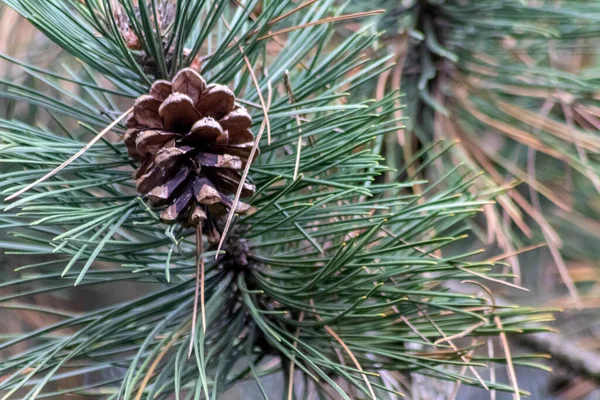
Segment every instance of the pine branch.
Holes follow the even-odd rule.
[[[379,154],[384,136],[396,133],[400,96],[394,91],[376,100],[361,97],[362,86],[390,68],[389,57],[367,59],[362,55],[378,43],[368,26],[339,41],[330,25],[348,14],[332,0],[299,7],[291,1],[208,2],[201,0],[158,2],[53,0],[40,5],[30,0],[5,0],[56,43],[93,69],[76,69],[67,82],[61,75],[22,65],[56,92],[46,93],[10,81],[2,95],[57,114],[58,125],[76,127],[65,133],[14,120],[0,120],[1,161],[13,169],[0,175],[0,187],[11,199],[0,215],[2,227],[14,233],[0,247],[15,254],[45,258],[41,262],[20,266],[20,278],[0,285],[15,292],[0,298],[0,304],[46,292],[51,296],[76,284],[106,290],[116,281],[148,286],[146,295],[68,317],[32,332],[14,335],[0,344],[0,351],[25,342],[29,349],[12,355],[0,365],[0,389],[9,396],[22,392],[27,397],[85,393],[117,398],[167,398],[171,395],[217,397],[244,379],[255,379],[264,394],[261,378],[293,368],[344,400],[364,395],[379,398],[399,392],[387,385],[380,371],[416,372],[437,378],[512,392],[511,386],[474,379],[460,370],[464,366],[474,370],[505,361],[477,351],[480,336],[499,336],[548,331],[539,324],[550,319],[547,312],[515,307],[491,306],[486,298],[448,291],[445,283],[467,279],[510,280],[501,263],[473,261],[476,253],[457,254],[449,250],[465,239],[465,222],[492,202],[473,187],[477,175],[457,166],[431,182],[410,175],[385,183],[380,176],[392,172]],[[247,159],[247,181],[257,189],[249,200],[252,212],[232,217],[228,231],[220,219],[206,230],[164,218],[165,205],[156,205],[131,176],[142,167],[131,149],[145,150],[145,144],[120,141],[131,127],[120,124],[77,158],[71,157],[87,143],[86,133],[101,131],[137,97],[133,112],[152,110],[139,118],[160,120],[159,132],[166,132],[166,120],[150,91],[171,83],[182,71],[195,77],[199,92],[206,90],[206,81],[228,86],[218,90],[249,108],[252,134],[271,126],[271,143],[258,133],[254,146],[261,154]],[[48,384],[96,372],[108,374],[118,365],[117,379],[51,392]],[[286,31],[286,45],[273,53],[268,35]],[[459,336],[473,339],[472,345],[449,344],[438,339]],[[433,163],[453,148],[444,144],[441,150],[431,148],[429,162]],[[226,181],[232,197],[246,179]],[[294,145],[310,137],[299,162]],[[223,236],[222,253],[211,238],[212,229]],[[513,357],[514,365],[532,365],[527,356]],[[223,195],[219,200],[237,212],[234,199]],[[61,85],[65,81],[84,91],[76,95]],[[242,162],[232,156],[230,168],[242,172]],[[290,103],[286,85],[293,88],[294,101]],[[198,302],[202,316],[198,319],[194,308]],[[425,353],[414,345],[430,347]]]

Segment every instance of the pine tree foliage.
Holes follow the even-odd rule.
[[[252,115],[261,153],[250,168],[249,181],[257,187],[248,216],[235,216],[221,253],[206,243],[203,318],[194,318],[197,246],[193,230],[160,222],[157,212],[136,191],[131,175],[134,168],[121,139],[125,131],[123,123],[57,174],[2,206],[1,227],[13,235],[0,246],[6,251],[40,260],[18,268],[20,279],[0,283],[12,292],[0,298],[3,304],[61,316],[60,322],[2,340],[1,350],[26,342],[27,350],[15,353],[0,364],[2,398],[40,398],[81,394],[110,399],[170,398],[215,398],[243,380],[254,379],[266,399],[270,397],[260,381],[263,377],[279,373],[300,399],[312,391],[325,398],[385,398],[404,391],[389,373],[418,372],[428,376],[496,390],[516,391],[516,382],[511,386],[483,380],[478,373],[491,365],[507,363],[506,352],[494,356],[481,348],[489,337],[544,331],[549,312],[495,304],[485,285],[509,281],[504,263],[474,259],[477,252],[456,254],[451,248],[468,234],[464,223],[491,201],[473,189],[478,176],[459,167],[449,169],[431,183],[400,171],[396,182],[384,183],[377,177],[391,172],[380,155],[384,136],[397,131],[399,94],[393,91],[378,101],[359,98],[359,87],[388,69],[389,57],[370,59],[362,54],[377,44],[378,36],[365,27],[340,40],[330,23],[347,12],[330,0],[302,6],[287,0],[265,1],[177,0],[174,20],[165,28],[157,22],[166,3],[98,0],[4,0],[75,58],[60,74],[12,60],[54,92],[52,96],[12,82],[3,82],[2,96],[46,110],[56,121],[51,128],[13,120],[0,120],[0,161],[13,168],[0,176],[3,193],[10,196],[60,165],[127,109],[158,78],[170,78],[181,68],[197,65],[207,81],[228,85]],[[149,287],[146,295],[78,315],[26,304],[35,293],[58,293],[75,285],[105,288],[118,281]],[[118,25],[116,8],[128,16],[141,48],[130,50]],[[448,284],[462,281],[482,286],[481,296],[453,292]],[[508,365],[537,366],[534,355],[513,356]],[[451,145],[426,149],[431,164],[451,149]],[[104,376],[75,387],[66,385],[70,377]],[[296,180],[297,145],[302,143]]]
[[[485,175],[477,184],[479,191],[503,189],[506,193],[498,197],[498,207],[486,209],[486,221],[493,241],[509,253],[525,245],[542,241],[548,245],[563,282],[577,305],[578,289],[567,271],[564,259],[593,264],[596,257],[597,229],[592,228],[599,217],[598,201],[600,158],[597,67],[600,8],[597,3],[583,0],[546,2],[517,0],[489,1],[432,0],[397,2],[382,0],[379,5],[395,11],[382,20],[386,30],[400,33],[403,56],[399,57],[409,119],[406,139],[410,144],[404,149],[417,148],[416,142],[427,144],[442,138],[459,142],[444,158],[447,169],[460,163],[475,171],[485,171]],[[397,46],[397,35],[389,42]],[[562,240],[577,236],[577,240]],[[520,183],[517,189],[507,190]]]

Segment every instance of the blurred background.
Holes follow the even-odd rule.
[[[497,204],[486,209],[471,225],[475,233],[468,242],[469,250],[485,249],[481,259],[499,256],[506,260],[518,284],[530,289],[528,293],[498,289],[503,301],[560,310],[553,325],[559,333],[530,335],[512,343],[517,354],[519,347],[554,356],[547,363],[552,372],[518,367],[519,385],[532,393],[532,399],[600,399],[600,178],[600,58],[600,4],[596,1],[500,1],[496,0],[462,1],[377,0],[375,6],[372,1],[356,0],[350,5],[354,12],[380,7],[388,11],[372,28],[383,31],[380,48],[372,49],[373,55],[385,52],[396,54],[391,69],[364,91],[366,96],[381,96],[391,89],[405,92],[405,126],[387,137],[383,151],[387,159],[401,170],[403,165],[428,145],[437,146],[440,139],[452,144],[430,168],[405,172],[409,175],[433,179],[457,164],[461,169],[486,172],[475,187],[483,193],[499,194]],[[57,316],[4,305],[0,309],[0,335],[7,338],[17,332],[32,331],[60,319],[60,310],[71,314],[134,297],[143,289],[116,283],[108,290],[80,288],[53,295],[37,294],[30,297],[33,304],[58,311]],[[77,63],[5,5],[0,5],[0,54],[49,70],[62,70],[62,64]],[[455,394],[452,384],[433,382],[415,375],[412,399],[481,399],[490,397],[483,390],[463,387]],[[42,127],[54,127],[53,117],[33,106],[0,98],[0,112],[4,118],[18,118]],[[25,84],[51,95],[58,90],[45,86],[11,62],[0,59],[0,80]],[[18,254],[1,254],[4,282],[23,274],[14,268],[37,261]],[[234,388],[230,398],[254,398],[251,388]],[[338,36],[361,27],[357,22],[339,25]],[[497,380],[509,383],[505,368],[497,368]],[[266,383],[277,393],[278,380]],[[496,400],[513,398],[511,394],[498,394]],[[0,238],[9,233],[0,228]],[[11,296],[2,287],[0,295]]]

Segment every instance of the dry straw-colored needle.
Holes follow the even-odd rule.
[[[134,109],[132,107],[117,118],[91,140],[80,150],[75,154],[59,166],[41,178],[30,184],[13,194],[7,197],[4,201],[9,201],[19,196],[39,184],[52,177],[70,164],[82,155],[123,119]]]
[[[259,37],[258,40],[263,40],[277,36],[283,34],[303,29],[310,27],[324,24],[333,23],[346,20],[365,17],[384,13],[386,10],[373,10],[375,11],[361,12],[357,13],[325,18],[321,20],[315,21],[305,24],[290,27]]]
[[[242,54],[258,94],[262,110],[263,110],[264,118],[260,129],[250,153],[235,196],[227,218],[225,226],[216,252],[215,259],[218,258],[223,245],[240,198],[243,186],[246,181],[251,164],[254,159],[257,150],[263,133],[266,127],[268,138],[268,146],[271,142],[270,137],[270,124],[268,112],[270,108],[272,96],[270,82],[268,81],[269,96],[267,102],[265,103],[258,81],[247,56],[245,55],[243,47],[239,43],[237,37],[234,36],[234,41],[238,46],[241,54]],[[230,27],[226,20],[222,19],[228,30],[231,31]]]

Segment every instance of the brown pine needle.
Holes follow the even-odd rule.
[[[347,345],[345,343],[328,325],[323,326],[327,332],[339,343],[351,359],[357,369],[360,371],[369,391],[370,395],[373,400],[377,399],[371,384],[358,361]],[[318,320],[322,322],[322,318],[315,311],[315,315]],[[314,303],[312,299],[309,301],[314,308]]]
[[[462,338],[468,335],[480,327],[486,325],[486,322],[481,322],[476,324],[457,334],[449,336],[444,337],[439,339],[434,342],[435,345],[453,340]]]
[[[261,106],[263,111],[264,117],[263,124],[266,120],[267,138],[267,142],[270,147],[271,141],[271,131],[270,124],[267,107],[264,100],[260,87],[258,80],[255,74],[249,59],[245,54],[244,48],[239,44],[238,38],[234,36],[234,41],[238,46],[239,50],[243,57],[257,92]],[[230,25],[228,23],[222,16],[221,18],[223,22],[229,31],[231,31]],[[252,158],[248,159],[252,161]],[[235,209],[235,203],[234,206]]]
[[[297,7],[285,13],[278,17],[271,20],[266,24],[269,26],[281,21],[284,19],[313,4],[320,0],[310,0]],[[257,21],[257,17],[255,13],[251,11],[250,17],[253,21]],[[238,0],[234,0],[236,4],[246,10],[248,9]],[[259,32],[259,29],[256,29],[249,34],[253,35]]]
[[[431,341],[418,330],[409,320],[409,319],[404,316],[401,316],[400,319],[416,334],[425,342],[431,345]]]
[[[326,325],[325,328],[328,333],[339,343],[351,359],[356,367],[363,374],[361,374],[367,386],[372,399],[377,400],[373,389],[369,381],[360,364],[354,355],[345,343],[330,327]]]
[[[192,326],[190,336],[190,344],[188,354],[188,358],[190,358],[193,350],[197,317],[199,298],[200,300],[203,332],[206,332],[205,296],[205,276],[204,259],[202,226],[202,222],[201,220],[196,229],[196,278],[195,295],[192,320]]]
[[[206,322],[205,299],[205,271],[204,254],[202,232],[202,223],[198,224],[197,239],[197,248],[199,244],[199,249],[197,257],[200,259],[200,297],[201,311],[203,330],[204,334],[206,331]],[[198,275],[198,273],[195,274]]]
[[[311,0],[294,9],[268,22],[267,25],[272,25],[282,20],[306,7],[320,0]],[[281,47],[281,48],[285,48],[286,43],[278,38],[273,38],[275,43]],[[258,18],[254,12],[250,12],[250,17],[252,21],[256,22]],[[248,9],[238,0],[234,0],[237,5],[246,10]],[[304,63],[300,61],[298,65],[306,70],[309,70]],[[256,29],[248,35],[254,35],[260,31]],[[270,34],[273,32],[269,29],[268,33]]]
[[[526,288],[509,282],[494,278],[468,269],[457,265],[456,267],[461,270],[468,273],[476,276],[483,279],[500,284],[514,288],[520,290],[527,292],[529,292],[530,291]]]
[[[250,166],[250,162],[253,158],[259,145],[260,140],[264,131],[264,121],[256,139],[253,147],[250,153],[249,158],[241,178],[234,200],[227,218],[226,224],[221,235],[221,238],[216,252],[215,259],[218,258],[220,252],[223,244],[225,240],[236,208],[240,198],[244,183],[246,181]]]
[[[520,394],[518,386],[517,377],[515,371],[510,349],[508,342],[507,337],[505,332],[501,331],[500,334],[500,340],[505,354],[508,374],[514,390],[514,400],[520,400]],[[496,316],[495,315],[494,320],[499,330],[503,330],[503,326],[500,317]]]
[[[297,149],[295,165],[293,177],[294,182],[297,179],[299,171],[300,158],[301,154],[302,144],[302,138],[301,134],[302,130],[299,127],[299,132],[300,134],[298,138]]]
[[[441,328],[425,313],[418,307],[415,302],[415,306],[419,311],[438,332],[442,337],[442,339],[450,345],[455,352],[458,352],[458,347],[454,344],[452,340],[448,338]],[[473,366],[468,366],[469,369],[485,390],[488,391],[490,390],[486,383],[477,371]],[[460,357],[463,362],[469,363],[470,361],[466,356],[462,355]]]
[[[547,243],[540,243],[525,247],[514,252],[502,254],[492,258],[488,259],[487,262],[493,263],[498,261],[518,255],[527,252],[543,247],[547,246]]]
[[[320,0],[310,0],[289,11],[274,19],[270,21],[269,20],[269,25],[275,24],[276,23],[282,20],[311,5],[315,3]]]
[[[495,358],[494,351],[493,343],[490,337],[487,339],[488,357],[491,359]],[[490,382],[493,384],[497,383],[496,382],[495,371],[493,362],[490,362],[490,372],[489,370],[490,378]],[[490,400],[496,400],[496,391],[495,389],[491,389],[490,394]]]
[[[227,235],[236,208],[239,201],[244,184],[247,178],[251,163],[251,160],[253,160],[257,150],[259,146],[260,141],[265,130],[266,119],[263,122],[254,143],[253,148],[252,148],[241,179],[232,205],[230,209],[224,229],[216,252],[215,259],[218,257]],[[269,98],[267,107],[270,108],[271,98],[270,81],[269,83]]]
[[[161,351],[157,356],[150,366],[144,378],[136,395],[135,400],[141,400],[144,391],[150,379],[153,375],[160,362],[176,342],[179,337],[183,331],[187,328],[187,326],[181,330],[176,333],[168,343]]]
[[[247,176],[253,159],[259,146],[260,141],[266,127],[268,138],[268,146],[271,142],[270,137],[270,125],[268,113],[268,109],[270,108],[271,99],[270,82],[268,82],[269,92],[269,97],[268,104],[265,104],[256,76],[252,68],[250,61],[244,53],[244,48],[240,45],[239,46],[237,37],[234,37],[234,39],[246,63],[254,84],[256,88],[264,115],[263,121],[253,147],[249,156],[233,202],[229,212],[225,226],[216,252],[215,259],[218,257],[227,234],[241,195],[244,183],[246,182]],[[222,18],[222,19],[228,30],[232,31],[226,20]]]
[[[259,84],[250,62],[246,55],[244,55],[244,59],[248,67],[249,72],[251,76],[257,91],[264,116],[264,120],[266,125],[267,135],[267,143],[270,147],[271,141],[271,131],[270,122],[268,114],[268,109],[266,105],[261,91],[260,90]],[[243,49],[240,45],[240,50],[243,55]]]
[[[384,13],[386,10],[375,10],[373,11],[363,12],[332,17],[325,18],[321,20],[315,21],[309,23],[291,27],[280,30],[263,36],[258,38],[258,40],[264,40],[272,37],[302,29],[313,26],[337,22],[345,20],[365,17]]]
[[[515,392],[515,399],[520,400],[520,395],[517,380],[511,355],[510,349],[506,335],[504,332],[500,332],[500,338],[506,357],[508,374]],[[463,283],[474,284],[482,289],[488,296],[493,308],[495,309],[496,303],[493,293],[489,288],[480,282],[468,280],[461,282]],[[494,316],[494,322],[499,330],[503,329],[501,320],[498,316]],[[495,374],[492,374],[493,369],[490,364],[490,374],[491,382],[494,382],[495,378]],[[491,399],[495,400],[496,396],[495,390],[492,390],[490,394]],[[488,349],[492,355],[493,353],[493,347],[489,347],[491,342],[488,339]]]
[[[37,185],[52,177],[70,164],[82,155],[123,119],[133,110],[133,106],[122,114],[99,133],[80,150],[62,164],[41,178],[26,186],[26,187],[7,197],[4,201],[9,201],[26,192]]]

